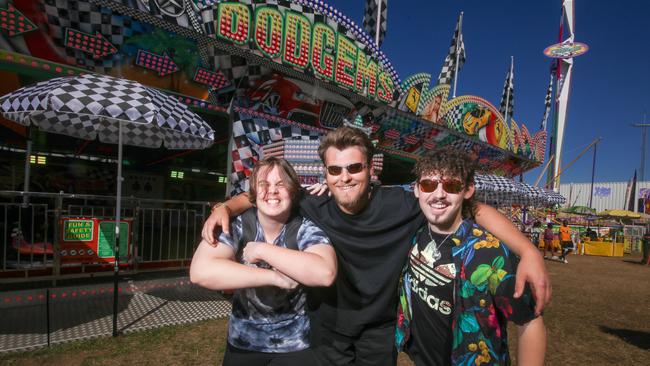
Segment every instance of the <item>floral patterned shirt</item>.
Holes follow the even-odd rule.
[[[510,360],[507,341],[507,320],[520,325],[527,323],[535,318],[534,308],[535,304],[528,284],[523,295],[518,299],[513,298],[517,260],[498,239],[471,220],[464,220],[458,229],[452,236],[455,246],[452,250],[452,257],[457,269],[454,284],[454,298],[452,328],[453,340],[451,365],[467,366],[494,365],[510,365]],[[397,348],[402,350],[410,335],[409,329],[411,317],[410,279],[406,270],[400,283],[400,294],[396,335]]]

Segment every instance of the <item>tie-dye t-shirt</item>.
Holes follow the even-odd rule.
[[[228,338],[229,344],[237,348],[251,351],[277,353],[293,352],[309,348],[309,319],[305,309],[306,301],[306,296],[303,285],[291,290],[287,290],[272,286],[261,287],[236,290],[233,297],[232,311],[229,323]],[[323,231],[308,219],[302,217],[302,222],[297,234],[297,243],[299,251],[303,251],[313,245],[320,244],[330,245],[330,241]],[[231,225],[232,236],[222,233],[219,238],[219,242],[229,245],[237,253],[242,235],[242,219],[239,215]],[[285,248],[285,226],[281,231],[274,244]],[[254,241],[265,241],[262,226],[257,221],[257,230]],[[266,268],[271,268],[265,263],[251,264],[245,263],[241,259],[240,263]]]

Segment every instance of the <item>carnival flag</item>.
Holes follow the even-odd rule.
[[[234,152],[236,148],[235,135],[234,137],[233,125],[237,117],[235,111],[235,100],[237,96],[237,90],[235,90],[226,111],[228,115],[229,135],[228,153],[227,170],[226,174],[228,178],[226,188],[226,198],[228,198],[231,193],[234,178],[233,177],[233,165],[238,164],[240,159],[239,155],[235,156]]]
[[[381,46],[386,33],[387,25],[387,0],[366,0],[363,24],[364,30],[371,35],[377,46]]]
[[[553,76],[553,70],[550,75],[550,80],[549,84],[545,98],[545,109],[540,128],[540,130],[545,131],[546,129],[546,125],[549,114],[550,113],[552,96]]]
[[[504,122],[509,126],[509,119],[511,119],[513,115],[514,101],[514,87],[513,78],[514,64],[513,57],[511,57],[511,63],[510,68],[505,81],[499,111],[504,117]]]
[[[461,11],[456,27],[449,50],[438,78],[437,85],[444,84],[450,85],[452,80],[454,80],[458,71],[462,68],[466,59],[465,49],[462,34],[462,18],[463,14]],[[454,91],[454,97],[455,95],[455,89]]]

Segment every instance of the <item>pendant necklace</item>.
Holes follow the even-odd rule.
[[[428,233],[431,241],[427,245],[425,249],[422,253],[428,260],[428,262],[433,263],[438,261],[441,257],[440,247],[454,232],[450,233],[438,244],[436,240],[434,239],[430,228],[428,228]]]

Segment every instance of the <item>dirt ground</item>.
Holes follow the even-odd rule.
[[[650,365],[650,266],[638,265],[639,257],[611,258],[573,255],[569,259],[569,264],[548,261],[547,266],[551,276],[554,294],[552,303],[545,312],[545,321],[548,331],[547,365],[586,365],[593,366],[616,365]],[[61,345],[38,351],[0,355],[0,365],[23,365],[38,366],[61,365],[106,365],[110,366],[131,364],[142,365],[219,365],[223,356],[227,319],[221,319],[187,325],[170,327],[113,338],[104,338]],[[511,349],[516,349],[516,329],[511,327]],[[411,365],[406,356],[400,355],[399,366]]]

